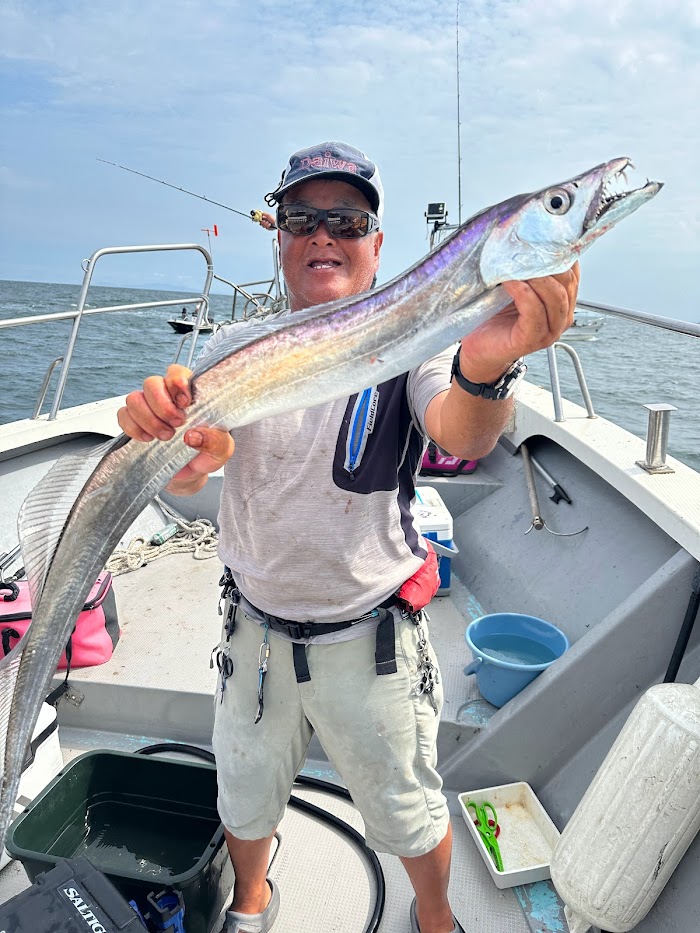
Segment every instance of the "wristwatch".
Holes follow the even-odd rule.
[[[513,393],[517,384],[525,375],[527,367],[522,358],[517,360],[493,383],[489,384],[472,382],[464,377],[460,369],[460,350],[458,349],[453,360],[451,376],[463,390],[474,396],[490,400],[503,400],[509,398]]]

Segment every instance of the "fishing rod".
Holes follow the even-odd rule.
[[[261,223],[263,218],[263,210],[252,210],[246,213],[234,208],[183,188],[125,166],[100,158],[96,160],[105,163],[164,185],[192,196],[198,198],[247,218],[249,218],[255,223]]]
[[[462,181],[461,134],[461,119],[460,96],[460,71],[459,48],[459,12],[460,0],[457,0],[456,7],[456,64],[457,94],[457,151],[458,173],[458,224],[461,225],[462,221]]]

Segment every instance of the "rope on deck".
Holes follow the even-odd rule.
[[[156,501],[160,507],[178,528],[177,533],[161,544],[154,544],[151,539],[143,536],[137,536],[130,541],[126,548],[115,550],[106,565],[106,569],[114,576],[135,570],[156,559],[175,553],[193,552],[194,559],[201,560],[208,559],[217,555],[218,534],[214,525],[206,519],[187,520],[156,496]]]

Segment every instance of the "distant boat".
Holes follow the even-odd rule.
[[[566,341],[580,341],[596,339],[599,332],[605,321],[605,316],[595,312],[577,309],[574,314],[574,320],[571,326],[562,335],[560,339]]]
[[[178,334],[186,334],[193,331],[197,320],[197,310],[193,311],[191,314],[184,307],[180,316],[168,319],[168,323]],[[199,326],[199,333],[211,333],[218,329],[221,325],[230,322],[228,321],[215,322],[213,316],[205,316]]]
[[[190,318],[178,318],[168,319],[168,323],[178,334],[183,334],[191,332],[194,328],[196,322]],[[200,324],[199,331],[202,332],[212,332],[215,326],[212,322],[205,320]]]

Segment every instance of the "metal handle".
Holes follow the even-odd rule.
[[[432,539],[428,539],[433,549],[437,555],[451,558],[460,553],[456,546],[448,547]]]
[[[533,516],[531,525],[525,533],[526,535],[534,529],[539,530],[544,529],[553,535],[560,537],[571,537],[579,534],[588,529],[588,525],[576,532],[570,533],[562,533],[554,531],[547,526],[540,514],[539,505],[533,469],[532,460],[528,448],[524,442],[519,445],[523,460],[523,468],[526,481]]]
[[[523,468],[533,517],[531,525],[526,534],[530,532],[533,528],[536,530],[542,530],[545,526],[544,520],[541,518],[538,499],[529,451],[525,443],[521,443],[520,449],[523,460]]]

